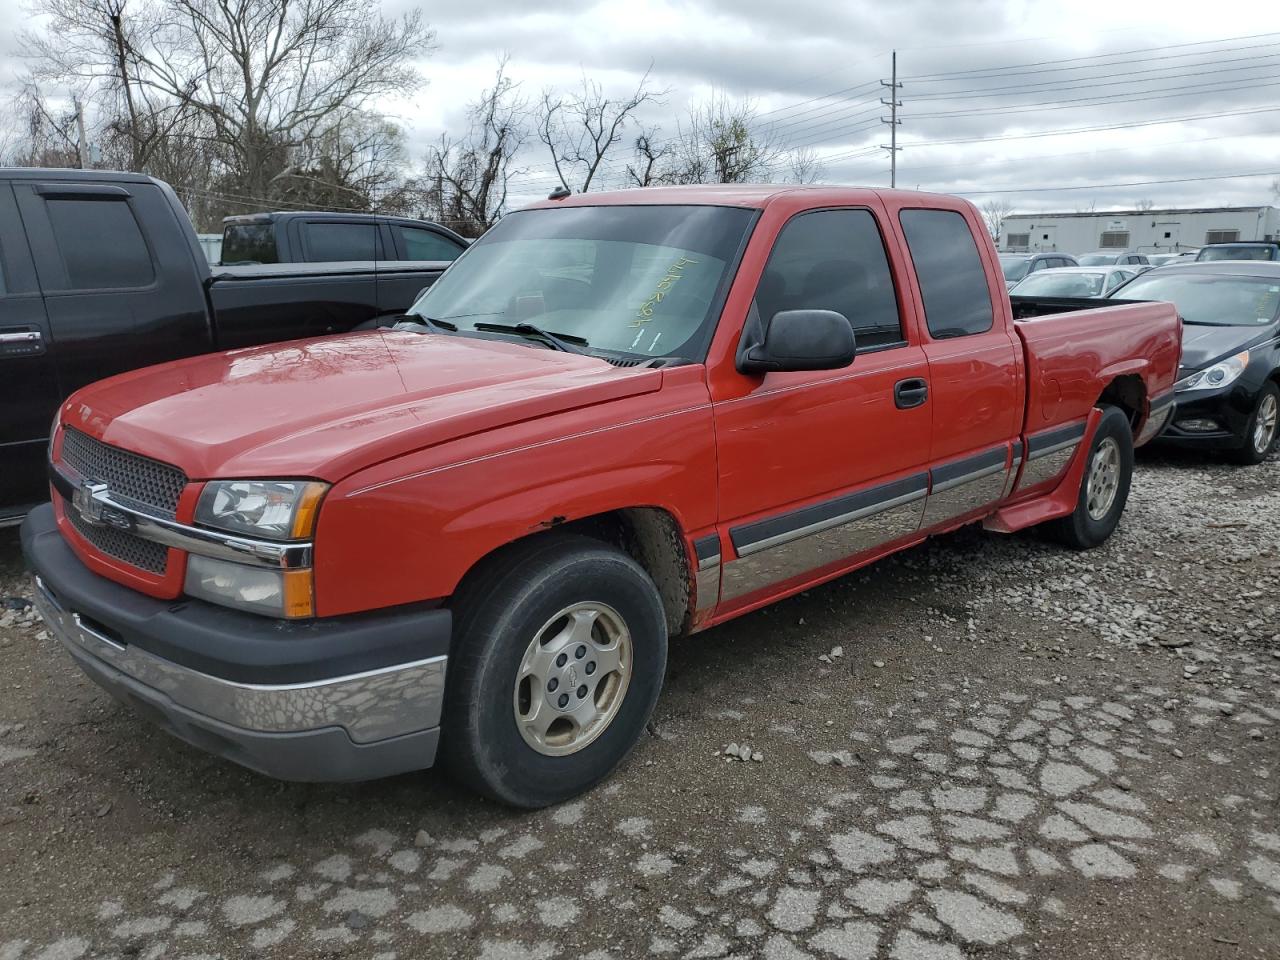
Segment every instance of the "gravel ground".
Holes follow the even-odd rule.
[[[24,613],[0,618],[0,960],[74,960],[81,957],[480,957],[493,960],[654,956],[954,960],[967,956],[1259,958],[1280,956],[1280,556],[1280,462],[1237,469],[1186,455],[1144,456],[1121,530],[1102,550],[1070,554],[1030,536],[1004,538],[969,529],[673,647],[666,689],[647,739],[610,782],[577,802],[526,815],[475,800],[433,772],[343,788],[275,783],[206,756],[156,731],[93,687]],[[13,533],[0,538],[0,596],[29,595]],[[759,759],[726,757],[729,744]]]

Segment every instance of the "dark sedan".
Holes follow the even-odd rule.
[[[1255,464],[1265,459],[1276,445],[1280,405],[1280,262],[1212,262],[1163,267],[1138,277],[1112,294],[1114,299],[1170,301],[1176,305],[1184,321],[1183,348],[1179,380],[1175,386],[1176,412],[1160,439],[1177,445],[1222,451],[1240,463]]]

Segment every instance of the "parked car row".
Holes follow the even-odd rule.
[[[1161,437],[1162,443],[1223,452],[1240,463],[1255,464],[1267,458],[1277,443],[1277,427],[1280,411],[1280,262],[1211,260],[1164,267],[1140,276],[1110,294],[1112,299],[1130,301],[1167,300],[1175,305],[1184,323],[1182,355],[1175,395],[1176,411]]]

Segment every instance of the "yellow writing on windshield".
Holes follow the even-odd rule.
[[[649,322],[652,318],[656,307],[671,290],[677,281],[683,277],[684,269],[687,265],[699,263],[696,259],[682,256],[675,263],[670,266],[665,276],[658,282],[654,293],[644,301],[638,310],[636,316],[630,325],[637,327]]]

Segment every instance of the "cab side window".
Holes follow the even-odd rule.
[[[905,344],[895,290],[881,234],[872,214],[866,210],[825,210],[801,214],[788,221],[776,241],[758,287],[755,302],[763,320],[785,310],[813,309],[830,310],[844,315],[854,329],[859,349]]]
[[[986,273],[975,241],[965,218],[958,212],[945,210],[907,209],[899,214],[920,287],[928,330],[935,340],[980,334],[992,328],[994,320]]]
[[[48,216],[70,290],[87,290],[117,288],[136,288],[150,285],[155,279],[152,257],[129,203],[124,199],[85,199],[55,198],[47,201]]]
[[[323,222],[310,221],[305,224],[308,261],[316,262],[372,261],[380,259],[381,248],[378,224],[363,223]]]

